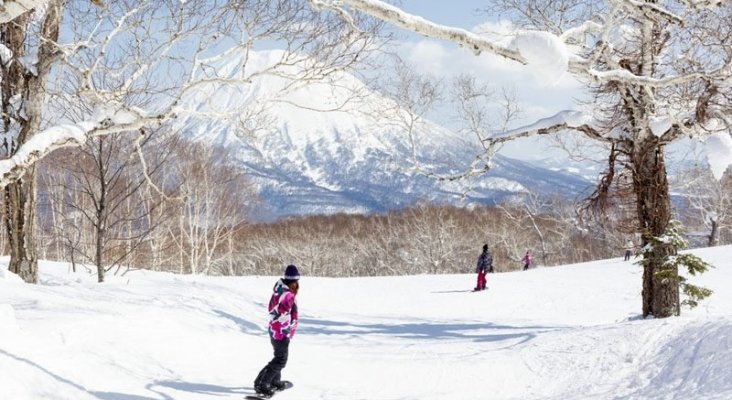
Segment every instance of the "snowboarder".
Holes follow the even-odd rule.
[[[530,266],[533,262],[533,257],[530,253],[530,250],[527,250],[525,255],[522,259],[522,261],[524,264],[523,269],[524,271],[528,270]]]
[[[298,311],[296,298],[299,288],[299,271],[295,265],[287,265],[283,277],[276,282],[273,289],[273,293],[270,299],[268,309],[270,316],[269,329],[270,341],[274,351],[274,358],[263,368],[255,379],[254,386],[256,393],[264,397],[271,397],[275,392],[293,386],[290,382],[281,380],[281,372],[287,363],[289,343],[295,333],[298,323]]]
[[[476,269],[477,275],[477,285],[475,291],[481,290],[485,290],[486,286],[486,274],[493,271],[492,261],[492,257],[487,244],[484,244],[482,252],[478,259]]]
[[[631,239],[626,240],[625,249],[624,261],[626,261],[630,260],[634,250],[634,245]]]

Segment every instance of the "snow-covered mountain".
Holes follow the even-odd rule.
[[[476,144],[430,121],[423,121],[411,138],[397,121],[403,114],[393,110],[393,102],[368,88],[351,74],[336,74],[330,83],[302,83],[287,77],[301,72],[290,66],[275,67],[271,74],[261,74],[287,55],[279,51],[232,54],[223,61],[206,69],[206,73],[226,78],[252,76],[248,85],[209,84],[187,98],[181,108],[195,111],[180,119],[177,128],[193,140],[203,140],[232,149],[237,162],[246,168],[259,189],[259,194],[271,210],[270,218],[289,215],[344,212],[365,213],[401,208],[420,201],[455,204],[492,204],[528,190],[546,194],[559,192],[574,197],[590,185],[584,178],[564,171],[555,171],[518,160],[497,156],[491,173],[482,177],[460,182],[439,181],[416,171],[413,160],[426,169],[441,174],[460,173],[477,155]],[[252,129],[259,123],[275,129]],[[238,110],[235,114],[226,115],[226,110]],[[414,152],[411,142],[418,143]]]

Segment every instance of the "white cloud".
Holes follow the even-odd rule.
[[[435,41],[427,40],[422,40],[415,43],[407,43],[406,50],[407,48],[408,59],[411,64],[420,68],[420,72],[436,75],[441,75],[445,67],[444,62],[447,51],[445,47]]]
[[[584,94],[582,85],[569,74],[565,74],[556,82],[538,78],[530,68],[491,54],[482,54],[477,56],[472,52],[448,42],[421,38],[414,40],[401,42],[398,51],[415,70],[421,73],[447,78],[461,74],[469,74],[499,90],[504,87],[514,90],[524,112],[523,118],[516,121],[515,126],[525,125],[539,119],[548,117],[560,111],[577,108],[575,99],[582,98]],[[511,156],[521,155],[523,159],[546,156],[547,144],[545,140],[538,139],[527,141],[523,140],[505,147],[502,153]],[[508,34],[515,31],[514,25],[507,21],[483,23],[473,28],[474,32],[489,36],[509,46],[512,36]]]

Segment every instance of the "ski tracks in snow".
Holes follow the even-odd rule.
[[[689,319],[684,325],[662,320],[650,321],[631,321],[610,325],[587,327],[566,328],[560,332],[545,333],[537,342],[529,344],[520,350],[520,357],[533,377],[526,387],[526,395],[522,398],[552,400],[569,399],[573,400],[596,399],[631,400],[654,399],[692,399],[719,400],[732,398],[732,383],[727,372],[732,368],[732,321],[728,320],[709,322]]]

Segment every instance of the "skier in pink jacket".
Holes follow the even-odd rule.
[[[256,378],[254,384],[255,391],[259,394],[268,397],[272,396],[274,392],[291,386],[290,382],[281,380],[281,372],[287,363],[289,343],[295,333],[298,322],[298,312],[296,300],[296,296],[299,289],[299,272],[296,266],[288,265],[282,278],[278,280],[273,289],[268,308],[270,316],[269,329],[270,340],[274,351],[274,357],[260,372]]]
[[[522,259],[523,265],[524,263],[523,270],[525,271],[529,269],[529,268],[533,262],[533,257],[530,252],[530,250],[527,250],[525,255]]]

